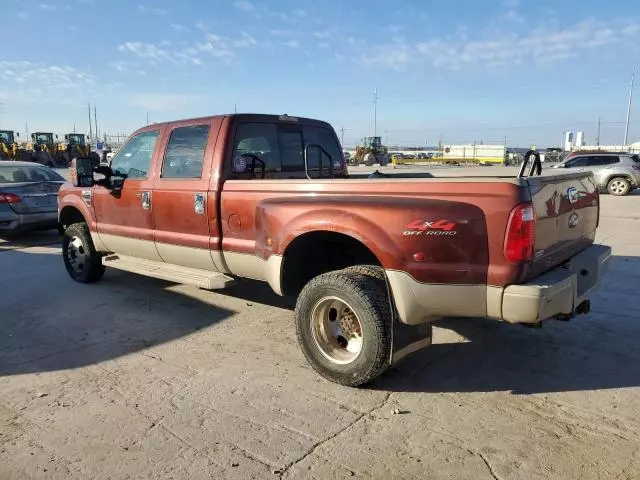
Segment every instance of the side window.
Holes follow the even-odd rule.
[[[574,159],[570,160],[566,163],[566,167],[569,168],[583,167],[588,165],[589,159],[592,157],[579,157]]]
[[[262,166],[258,160],[265,163],[266,172],[278,172],[281,170],[280,155],[280,150],[278,142],[278,132],[275,124],[263,123],[243,123],[238,126],[235,137],[232,161],[237,157],[244,156],[247,158],[245,172],[250,172],[252,160],[255,160],[255,166],[256,172],[260,172]],[[233,172],[241,175],[243,172]]]
[[[598,165],[604,166],[619,163],[620,161],[619,157],[615,156],[601,156],[599,157],[595,157],[599,159]]]
[[[179,127],[174,129],[171,134],[164,157],[162,169],[161,178],[188,179],[199,179],[202,175],[204,155],[209,132],[209,125],[197,125],[195,126]]]
[[[146,178],[150,168],[159,132],[157,131],[147,131],[139,134],[130,139],[116,154],[112,160],[111,167],[115,175],[127,178]]]

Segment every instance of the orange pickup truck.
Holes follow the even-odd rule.
[[[313,368],[327,379],[353,387],[368,382],[410,352],[431,343],[431,322],[443,317],[486,317],[508,322],[536,325],[549,318],[567,319],[590,310],[589,297],[598,286],[611,254],[610,247],[594,244],[599,218],[599,195],[591,173],[542,173],[510,177],[438,178],[412,173],[350,175],[338,138],[329,123],[289,116],[235,114],[148,125],[134,133],[113,157],[110,166],[93,167],[91,159],[74,159],[71,182],[59,191],[59,224],[64,233],[62,250],[65,267],[73,279],[84,284],[98,281],[109,267],[208,289],[223,289],[242,277],[268,282],[275,294],[297,296],[295,319],[299,345]]]

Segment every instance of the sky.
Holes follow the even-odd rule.
[[[100,133],[127,134],[149,122],[233,112],[278,113],[329,120],[348,147],[375,130],[387,144],[418,145],[444,143],[507,143],[511,146],[559,145],[564,131],[584,131],[587,143],[595,144],[600,117],[602,144],[622,143],[632,69],[636,66],[640,78],[640,7],[637,0],[581,1],[539,0],[207,0],[1,0],[3,51],[0,55],[0,129],[57,132],[89,132],[87,104],[96,105]],[[640,141],[640,89],[636,90],[629,140]],[[374,93],[377,89],[377,112],[374,116]]]

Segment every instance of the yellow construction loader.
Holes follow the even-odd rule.
[[[85,134],[73,133],[69,133],[64,135],[65,143],[61,144],[57,149],[57,153],[56,162],[59,166],[68,167],[73,158],[90,156],[90,145],[87,143]]]
[[[54,139],[54,134],[50,132],[36,132],[31,134],[31,142],[27,144],[26,150],[22,153],[22,159],[26,161],[31,161],[39,163],[46,166],[53,167],[57,166],[56,159],[58,156],[58,152],[61,147]],[[57,135],[55,137],[57,140]]]
[[[382,166],[388,165],[389,160],[388,149],[382,145],[381,137],[364,137],[362,141],[361,145],[357,146],[355,154],[349,158],[349,165],[357,165],[364,164],[368,166],[371,166],[377,163]]]
[[[20,149],[18,144],[16,140],[19,136],[19,133],[17,132],[6,130],[0,130],[0,160],[14,160],[18,158]]]

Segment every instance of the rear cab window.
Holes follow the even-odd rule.
[[[236,127],[227,178],[232,179],[260,179],[264,168],[264,178],[274,179],[307,178],[305,171],[305,154],[307,158],[309,176],[313,178],[328,178],[330,174],[330,164],[333,164],[334,177],[346,172],[341,147],[332,129],[328,126],[266,122],[241,122]]]

